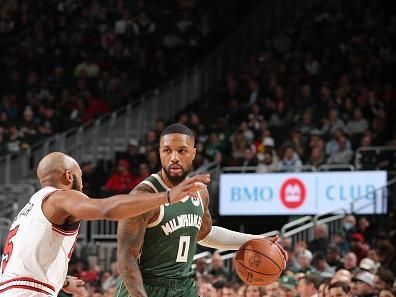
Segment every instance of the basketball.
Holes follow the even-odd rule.
[[[268,240],[258,239],[254,239],[247,242],[240,247],[236,254],[234,263],[236,272],[242,281],[249,285],[260,286],[267,285],[275,281],[279,278],[284,266],[284,259],[282,253],[275,243]]]

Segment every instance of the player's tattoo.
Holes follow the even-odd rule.
[[[207,190],[201,192],[201,195],[204,206],[204,211],[201,228],[198,234],[197,235],[197,241],[199,241],[205,238],[210,232],[212,228],[212,220],[211,215],[209,209],[209,194]]]
[[[117,235],[118,237],[118,260],[121,276],[130,296],[147,297],[143,284],[142,276],[139,267],[138,260],[143,243],[146,227],[152,217],[156,215],[157,210],[154,210],[133,218],[130,218],[119,222]],[[153,193],[154,191],[150,186],[141,184],[131,191],[131,195],[138,192],[148,192]]]

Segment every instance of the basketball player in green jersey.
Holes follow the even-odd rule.
[[[193,276],[192,263],[196,248],[196,243],[213,248],[236,250],[244,243],[251,239],[264,237],[231,231],[220,227],[212,226],[212,221],[208,206],[210,201],[207,189],[199,191],[196,197],[187,197],[179,202],[171,205],[167,204],[139,216],[121,221],[118,228],[118,261],[122,280],[116,289],[114,297],[197,297],[198,295]],[[132,196],[142,192],[148,192],[152,193],[165,192],[167,196],[172,192],[172,188],[185,180],[190,169],[196,153],[194,135],[188,127],[180,124],[172,124],[164,129],[160,137],[160,155],[162,167],[161,171],[150,176],[132,190]],[[279,246],[284,256],[286,264],[287,253]],[[278,237],[270,239],[276,242]]]

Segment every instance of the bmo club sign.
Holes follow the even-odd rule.
[[[386,213],[386,188],[383,189],[387,181],[386,171],[357,171],[355,172],[326,172],[304,173],[276,173],[254,174],[221,174],[220,179],[220,186],[219,209],[220,215],[229,216],[242,215],[304,215],[325,213],[343,207],[348,213],[351,209],[351,202],[354,202],[354,211],[359,214],[375,214]]]

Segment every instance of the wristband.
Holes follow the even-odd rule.
[[[170,195],[171,190],[168,188],[166,191],[166,198],[168,202],[168,204],[171,204]]]

